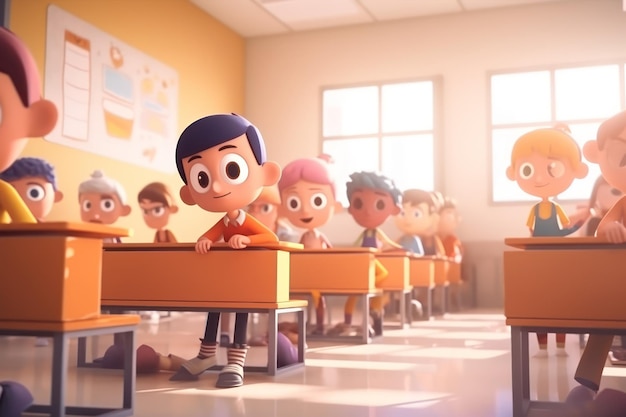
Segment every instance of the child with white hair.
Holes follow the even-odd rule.
[[[127,204],[126,192],[119,182],[111,178],[105,176],[101,170],[95,170],[91,175],[90,179],[86,180],[79,184],[78,194],[80,207],[81,220],[85,222],[97,223],[110,225],[116,222],[119,217],[130,215],[131,207]],[[105,238],[103,242],[121,242],[120,237],[114,238]]]

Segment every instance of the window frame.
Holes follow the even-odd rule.
[[[383,138],[387,136],[418,135],[432,132],[433,148],[433,182],[434,190],[441,192],[445,195],[442,185],[443,171],[442,154],[444,147],[442,131],[443,119],[443,108],[442,104],[443,90],[443,78],[440,74],[432,76],[427,76],[365,82],[322,85],[319,89],[319,98],[318,147],[318,155],[323,153],[325,140],[359,139],[369,137],[375,137],[377,142],[378,171],[386,175],[382,170],[382,160]],[[324,136],[324,92],[330,90],[366,87],[376,86],[378,90],[378,129],[376,133],[338,136]],[[432,82],[433,94],[432,102],[433,120],[432,130],[421,130],[386,133],[382,131],[382,86],[397,84],[425,82]],[[339,202],[342,197],[336,198]],[[395,181],[395,178],[390,178]]]
[[[570,125],[589,123],[600,123],[607,118],[599,118],[560,120],[556,120],[556,100],[555,73],[560,70],[575,69],[600,66],[617,66],[618,71],[620,106],[622,110],[626,109],[626,58],[620,60],[579,62],[564,64],[554,64],[542,66],[522,67],[498,70],[488,71],[486,75],[487,105],[486,124],[488,132],[488,144],[487,148],[489,164],[487,168],[488,188],[488,205],[497,207],[502,206],[520,206],[527,205],[533,201],[517,200],[497,201],[494,197],[494,178],[493,174],[494,164],[494,130],[498,129],[519,128],[526,128],[530,130],[552,126],[556,123],[563,123]],[[500,75],[528,73],[548,70],[550,77],[550,95],[551,99],[550,112],[550,120],[544,123],[532,122],[501,124],[497,125],[493,124],[492,77]],[[588,203],[589,197],[582,199],[562,199],[556,198],[555,201],[568,204]],[[593,164],[588,161],[583,156],[583,160],[588,164]]]

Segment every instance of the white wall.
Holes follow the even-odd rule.
[[[535,68],[547,65],[582,64],[620,59],[626,62],[626,16],[620,0],[574,0],[521,7],[514,7],[377,24],[253,39],[247,41],[246,74],[246,116],[259,126],[267,142],[269,157],[282,164],[303,156],[316,156],[320,151],[321,87],[385,80],[389,81],[441,75],[443,81],[443,120],[442,175],[439,181],[441,191],[459,200],[463,221],[459,234],[465,242],[502,242],[504,237],[528,235],[524,225],[529,208],[529,204],[497,205],[489,204],[490,172],[488,130],[488,71]],[[324,230],[331,240],[339,244],[350,244],[361,231],[348,214],[343,214],[336,217]],[[393,238],[398,234],[391,223],[385,228]]]

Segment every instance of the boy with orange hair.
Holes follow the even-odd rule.
[[[540,202],[534,205],[528,217],[527,224],[532,236],[565,236],[574,232],[584,223],[585,218],[573,222],[565,213],[561,206],[551,199],[568,189],[576,178],[584,178],[588,172],[588,167],[582,160],[581,150],[575,141],[569,134],[567,127],[562,127],[536,129],[523,135],[515,142],[511,157],[511,165],[506,169],[506,174],[509,179],[516,182],[523,191],[531,195],[541,198]],[[536,333],[540,350],[535,357],[547,357],[547,333]],[[567,356],[565,349],[565,334],[556,334],[557,356]]]

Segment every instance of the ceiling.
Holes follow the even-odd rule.
[[[188,0],[242,36],[247,38],[350,25],[363,24],[416,17],[452,13],[462,13],[485,9],[528,5],[532,4],[571,0]]]

